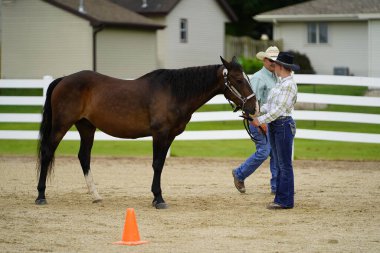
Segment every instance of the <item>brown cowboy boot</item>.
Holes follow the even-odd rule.
[[[234,183],[237,190],[241,193],[245,193],[246,191],[244,183],[244,181],[240,181],[236,176],[234,170],[235,172],[234,168],[232,171],[232,175],[234,179]]]

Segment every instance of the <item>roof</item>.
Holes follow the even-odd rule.
[[[231,21],[236,22],[238,21],[238,17],[237,16],[234,12],[230,6],[227,2],[226,0],[217,0],[217,1],[225,12],[228,17],[229,17]]]
[[[141,14],[146,15],[144,14],[159,15],[167,15],[177,4],[180,0],[147,0],[144,2],[148,3],[144,6],[143,4],[144,0],[110,0],[113,2],[128,9]]]
[[[148,16],[157,16],[168,15],[181,0],[109,0],[137,13]],[[230,19],[232,21],[236,22],[238,19],[236,15],[229,5],[226,0],[216,0],[225,13]],[[146,1],[146,5],[142,4]]]
[[[92,26],[106,25],[113,26],[121,26],[126,27],[148,29],[155,30],[164,28],[164,26],[158,24],[154,21],[131,11],[109,1],[110,0],[83,1],[84,5],[84,12],[79,12],[79,0],[43,0],[46,2],[80,17],[90,21]]]
[[[342,21],[357,20],[380,19],[380,0],[313,0],[270,11],[259,14],[254,17],[255,20],[260,21],[296,21],[319,20],[340,20]]]

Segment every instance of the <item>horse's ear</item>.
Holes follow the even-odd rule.
[[[224,66],[228,69],[229,69],[229,62],[227,62],[221,55],[220,58]]]
[[[238,63],[238,61],[236,57],[237,56],[233,56],[232,61],[230,62]]]

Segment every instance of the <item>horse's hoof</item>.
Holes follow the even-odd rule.
[[[36,205],[46,205],[47,203],[46,199],[36,199],[35,202]]]
[[[95,199],[97,200],[93,200],[92,203],[100,203],[104,200],[100,199]]]
[[[155,203],[154,205],[156,209],[167,209],[169,207],[168,204],[167,204],[163,202],[164,203]]]

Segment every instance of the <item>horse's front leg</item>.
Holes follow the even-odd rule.
[[[160,135],[158,136],[153,136],[153,161],[152,165],[154,172],[151,190],[154,196],[153,200],[152,205],[158,209],[165,209],[169,207],[165,202],[162,196],[161,183],[161,175],[165,161],[168,150],[171,144],[175,137],[171,137]]]

